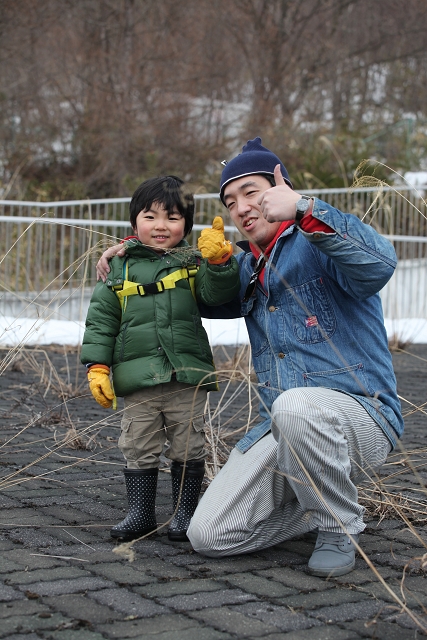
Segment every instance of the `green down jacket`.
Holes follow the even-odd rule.
[[[197,304],[187,279],[178,280],[174,288],[155,294],[127,296],[122,312],[120,300],[111,287],[121,285],[124,279],[142,284],[155,282],[178,269],[197,262],[200,266],[195,277],[195,291],[197,300],[209,306],[216,306],[230,301],[238,292],[240,287],[238,266],[234,257],[227,266],[210,265],[183,240],[178,246],[183,248],[182,252],[158,254],[136,241],[127,244],[127,258],[114,257],[110,264],[111,271],[105,284],[100,281],[95,287],[88,312],[81,355],[82,364],[94,363],[112,366],[114,390],[117,396],[126,396],[140,389],[171,381],[173,371],[179,382],[195,385],[202,383],[209,390],[217,389],[212,354]]]

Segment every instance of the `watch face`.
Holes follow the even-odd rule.
[[[308,200],[304,199],[301,199],[297,201],[296,206],[296,212],[302,214],[304,214],[309,208],[310,204]]]

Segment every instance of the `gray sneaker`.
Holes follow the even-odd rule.
[[[355,564],[355,547],[347,534],[323,531],[319,531],[314,551],[308,563],[308,568],[311,574],[322,577],[330,577],[343,575],[353,571]],[[357,534],[352,535],[353,539],[358,543],[359,537]]]

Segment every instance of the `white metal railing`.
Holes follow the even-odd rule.
[[[104,199],[55,202],[0,201],[0,315],[30,317],[36,316],[69,319],[84,319],[91,291],[96,282],[95,264],[103,248],[132,233],[128,220],[128,205],[130,198]],[[372,225],[393,242],[400,260],[396,275],[382,292],[385,315],[392,318],[417,317],[427,318],[427,223],[424,203],[419,193],[408,187],[376,189],[371,187],[354,190],[342,189],[306,190],[306,194],[318,197],[343,211],[354,213]],[[227,237],[234,243],[241,238],[216,194],[196,194],[195,199],[196,204],[195,223],[189,242],[195,246],[201,229],[210,225],[215,215],[223,215]],[[426,187],[419,187],[421,195]]]

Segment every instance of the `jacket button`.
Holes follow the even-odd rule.
[[[271,312],[273,312],[277,309],[276,308],[275,306],[271,306],[267,309]]]
[[[282,352],[281,351],[278,355],[279,358],[281,359],[285,358],[285,354]]]

